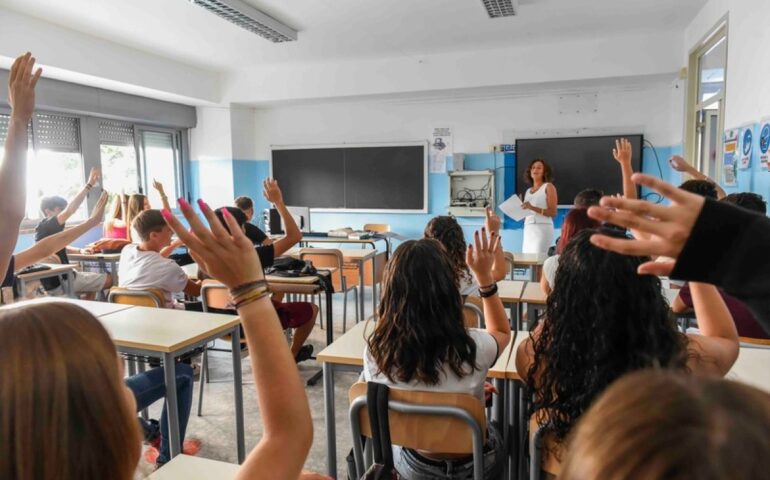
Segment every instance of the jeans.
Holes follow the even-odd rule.
[[[133,391],[137,405],[137,411],[141,411],[160,399],[165,398],[166,392],[164,373],[164,369],[160,367],[126,378],[126,385]],[[185,433],[192,405],[193,389],[193,371],[190,365],[182,363],[175,363],[177,395],[177,405],[179,417],[180,444],[184,441]],[[167,413],[165,402],[160,423],[161,447],[157,461],[158,465],[166,463],[170,460],[170,448]]]

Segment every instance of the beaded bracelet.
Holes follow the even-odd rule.
[[[269,290],[265,288],[266,289],[254,289],[253,293],[249,293],[240,298],[234,302],[234,306],[236,310],[246,305],[262,299],[270,294]]]
[[[494,296],[498,292],[498,288],[497,283],[495,283],[490,286],[486,287],[480,287],[479,290],[479,296],[482,298],[486,298]]]
[[[234,288],[230,289],[230,293],[231,297],[235,299],[240,296],[247,291],[253,288],[258,287],[267,287],[267,281],[263,279],[250,282],[237,286]]]

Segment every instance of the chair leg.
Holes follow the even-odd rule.
[[[198,416],[202,416],[202,405],[204,389],[204,377],[206,377],[206,381],[208,380],[208,376],[207,371],[208,368],[207,349],[204,349],[202,360],[201,370],[199,380],[199,394],[197,414]]]
[[[144,361],[142,360],[138,360],[137,362],[138,372],[143,374],[146,370],[146,366]],[[149,418],[148,409],[146,408],[141,411],[141,416],[146,422]]]
[[[317,302],[319,310],[318,319],[320,328],[323,330],[324,328],[324,321],[323,323],[324,316],[324,310],[322,305],[323,297],[321,294],[317,295]]]
[[[355,310],[356,322],[357,323],[361,321],[362,320],[360,317],[359,301],[363,301],[363,287],[361,287],[361,296],[359,296],[359,286],[355,286],[353,291],[354,291]]]
[[[347,332],[346,331],[347,306],[347,290],[344,290],[343,293],[343,333]]]
[[[207,384],[209,383],[210,379],[208,356],[207,351],[206,351],[204,356],[202,368],[201,367],[202,372],[205,371],[205,380]]]

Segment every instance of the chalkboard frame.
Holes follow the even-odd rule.
[[[310,212],[327,213],[388,213],[411,214],[425,214],[429,212],[429,180],[428,157],[429,142],[426,140],[416,140],[414,141],[382,142],[362,143],[311,144],[303,145],[271,145],[270,166],[270,176],[273,177],[273,151],[280,150],[328,149],[362,148],[391,147],[422,147],[423,151],[423,191],[422,208],[408,209],[383,209],[361,208],[334,208],[310,207]]]

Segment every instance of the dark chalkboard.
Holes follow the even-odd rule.
[[[551,167],[553,176],[552,182],[558,191],[558,204],[563,205],[571,205],[576,194],[582,190],[590,188],[602,190],[606,196],[622,192],[622,179],[619,165],[612,156],[612,150],[615,146],[615,140],[622,137],[630,141],[632,148],[632,167],[635,172],[641,171],[642,163],[641,157],[643,138],[641,134],[631,135],[536,139],[522,139],[516,141],[516,175],[517,193],[523,194],[529,186],[526,182],[524,173],[532,160],[539,158],[545,159]]]
[[[343,147],[272,150],[272,175],[279,181],[286,204],[306,206],[313,208],[330,208],[352,210],[425,210],[426,168],[426,144],[419,145]]]

